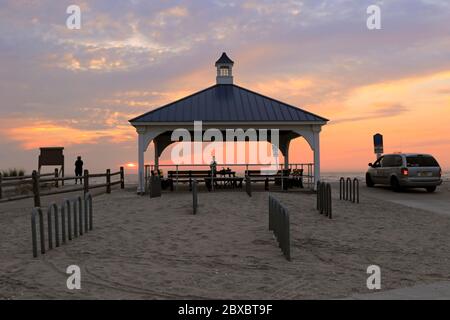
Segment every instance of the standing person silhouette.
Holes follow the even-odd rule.
[[[83,161],[81,160],[81,156],[78,156],[76,161],[75,164],[75,173],[76,177],[81,177],[82,177],[83,173]],[[75,184],[77,184],[78,180],[79,179],[75,179]],[[80,178],[80,184],[82,184],[82,179]]]

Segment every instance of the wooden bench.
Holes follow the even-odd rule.
[[[303,177],[304,169],[294,169],[291,174],[292,178],[292,183],[293,187],[295,187],[304,188],[303,183]]]
[[[283,170],[278,170],[276,174],[269,174],[264,171],[258,170],[247,170],[245,171],[245,175],[250,177],[251,178],[251,182],[264,182],[265,184],[265,190],[269,190],[269,181],[274,181],[276,185],[281,185],[281,179],[283,179],[283,186],[286,190],[289,186],[289,181],[291,173],[291,169],[285,169]]]
[[[173,191],[173,182],[184,183],[189,183],[189,190],[192,190],[192,181],[195,179],[199,180],[202,179],[206,178],[211,177],[211,170],[184,170],[180,171],[168,171],[168,180],[171,181],[171,191]]]

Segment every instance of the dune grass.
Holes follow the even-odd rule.
[[[11,170],[11,168],[7,170],[2,170],[1,173],[3,177],[17,177],[24,176],[25,174],[25,170],[21,169],[13,168]]]

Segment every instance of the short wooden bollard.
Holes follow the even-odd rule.
[[[340,188],[340,200],[342,200],[345,196],[345,179],[342,177],[341,177],[339,182]]]
[[[91,231],[93,228],[93,211],[92,196],[89,192],[88,194],[86,194],[84,199],[85,217],[85,228],[86,232]]]
[[[125,182],[124,171],[124,167],[120,167],[120,175],[121,189],[124,189],[125,187]]]
[[[359,197],[360,199],[359,192],[359,180],[356,178],[354,178],[353,183],[353,203],[359,203]]]
[[[72,226],[74,227],[73,234],[75,238],[82,235],[92,229],[93,214],[92,201],[92,197],[89,192],[84,199],[84,207],[82,197],[64,201],[61,206],[61,211],[56,203],[52,203],[48,208],[47,213],[47,232],[48,250],[52,249],[66,243],[66,234],[69,240],[73,240],[72,233]],[[38,234],[36,224],[37,215],[39,219],[39,236],[40,240],[41,254],[45,254],[46,250],[46,241],[44,216],[41,208],[37,207],[32,210],[31,217],[31,224],[32,246],[33,257],[37,257],[38,253]],[[73,222],[72,219],[72,204],[73,206]],[[58,217],[61,212],[61,221]],[[66,232],[66,220],[67,222],[67,235]]]
[[[318,210],[320,214],[324,214],[328,218],[332,219],[332,196],[331,185],[328,183],[323,182],[319,182],[317,188],[317,210]]]
[[[84,186],[84,194],[87,194],[89,191],[89,172],[88,170],[84,170],[84,176],[83,180]]]
[[[291,262],[290,241],[290,227],[289,214],[286,208],[276,199],[269,194],[269,230],[273,232],[275,236],[279,246],[287,260]]]
[[[247,195],[250,197],[252,197],[252,193],[251,180],[250,176],[247,175],[245,178],[246,186],[245,185]]]
[[[332,220],[332,198],[331,185],[328,183],[326,186],[326,201],[327,205],[326,214],[330,220],[331,218]]]
[[[75,209],[76,207],[75,214],[75,215],[78,214],[78,224],[79,222],[78,229],[80,237],[82,234],[83,236],[83,205],[81,197],[77,197],[74,201],[75,205],[76,203]]]
[[[74,238],[78,238],[78,210],[77,203],[74,201],[72,202],[73,206],[73,232]]]
[[[47,218],[48,226],[47,224],[48,238],[48,244],[49,250],[53,248],[53,236],[52,217],[52,213],[54,214],[55,228],[55,238],[56,246],[59,247],[59,226],[58,211],[58,207],[56,203],[52,203],[48,208],[47,213]]]
[[[109,169],[107,169],[106,174],[106,193],[109,194],[111,193],[111,170]]]
[[[319,181],[317,181],[316,190],[317,194],[316,207],[317,210],[320,210],[320,195],[319,197],[320,192],[321,182]]]
[[[351,200],[352,192],[352,183],[351,178],[347,178],[346,181],[346,189],[345,200]]]
[[[193,204],[193,213],[195,216],[197,212],[198,202],[197,184],[197,180],[195,179],[194,178],[192,185]]]
[[[67,213],[67,222],[68,228],[67,232],[68,240],[71,241],[72,239],[72,220],[71,209],[71,205],[70,201],[66,199],[63,204],[62,209],[63,215],[64,217]],[[64,237],[63,238],[64,240]]]
[[[44,227],[43,214],[41,208],[34,208],[32,211],[31,219],[32,239],[32,245],[33,257],[37,257],[38,253],[37,248],[37,239],[36,220],[36,216],[40,217],[39,218],[39,233],[41,250],[41,254],[45,254],[45,240]]]
[[[34,170],[32,174],[33,189],[34,199],[34,207],[41,207],[40,194],[40,189],[39,174]]]
[[[58,181],[59,177],[59,172],[57,168],[55,168],[55,173],[54,171],[55,179],[55,188],[58,188],[59,186],[59,179]]]
[[[326,206],[326,201],[325,196],[326,186],[325,182],[322,182],[320,188],[320,214],[323,214],[325,212]]]

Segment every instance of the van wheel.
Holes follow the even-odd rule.
[[[391,186],[392,190],[396,192],[400,192],[401,191],[401,187],[397,178],[396,177],[392,177],[391,180]]]
[[[427,192],[432,193],[436,191],[437,187],[435,186],[431,187],[428,187],[426,188]]]
[[[366,186],[370,188],[374,186],[373,180],[372,179],[369,173],[367,173],[366,176]]]

